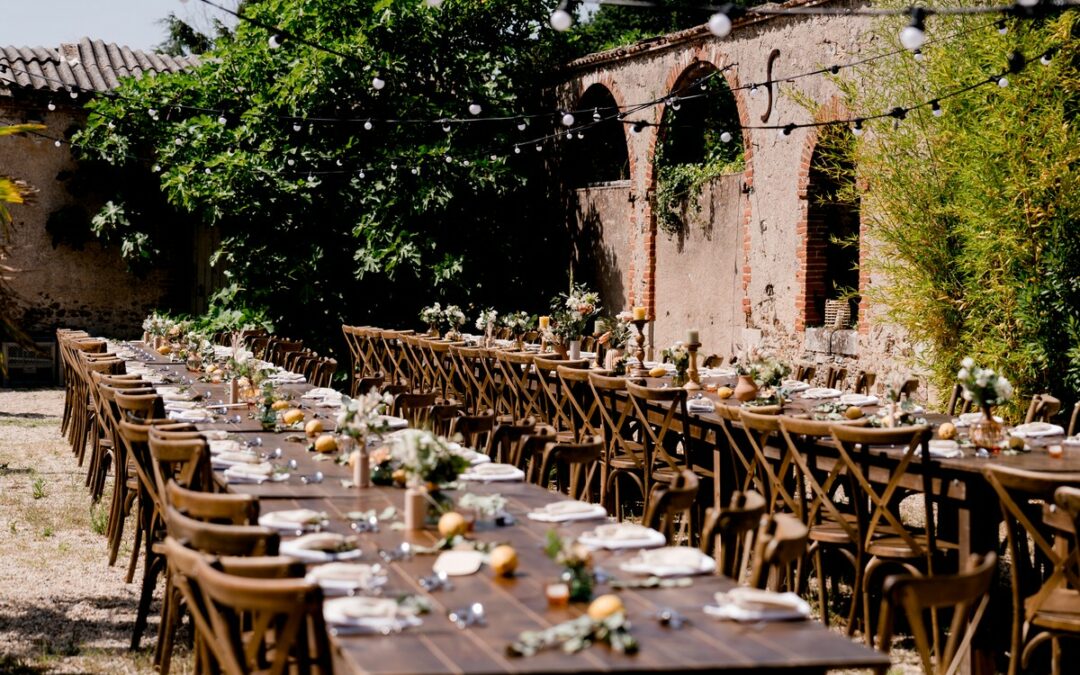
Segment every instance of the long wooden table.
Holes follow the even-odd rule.
[[[887,668],[890,659],[823,627],[815,621],[744,624],[717,621],[701,611],[716,592],[730,589],[734,582],[717,576],[696,577],[689,588],[620,590],[641,649],[636,655],[623,655],[599,645],[572,656],[556,649],[520,659],[506,655],[506,647],[524,630],[538,630],[578,616],[586,609],[580,604],[561,611],[548,609],[543,586],[557,579],[561,569],[541,551],[547,532],[552,527],[569,538],[595,526],[598,521],[554,525],[528,520],[527,511],[564,497],[527,483],[468,483],[467,490],[479,494],[501,493],[507,500],[516,525],[474,533],[477,540],[513,544],[521,560],[518,574],[510,579],[494,578],[486,566],[476,575],[454,579],[454,589],[426,593],[417,580],[430,573],[434,557],[421,555],[388,564],[390,581],[387,593],[427,594],[434,609],[420,626],[392,636],[330,636],[338,672],[391,673],[481,673],[512,672],[551,673],[607,671],[660,672],[688,671],[733,672],[821,672],[836,668]],[[199,427],[226,429],[242,438],[262,437],[264,450],[282,447],[282,461],[296,459],[299,467],[286,483],[232,484],[228,489],[259,495],[263,512],[303,507],[328,512],[331,532],[351,533],[345,513],[393,506],[402,513],[404,491],[394,488],[374,487],[362,490],[342,484],[352,476],[348,468],[329,461],[315,462],[303,443],[286,441],[285,434],[254,430],[245,422],[238,424],[206,424]],[[383,522],[380,532],[361,534],[363,560],[379,563],[378,549],[397,547],[403,541],[429,546],[438,538],[433,531],[401,532]],[[484,603],[488,624],[459,630],[445,614],[475,602]],[[616,577],[625,577],[618,563],[632,554],[597,552],[594,564]],[[675,609],[691,620],[682,629],[663,628],[654,616],[662,606]],[[193,387],[213,401],[224,395],[224,386],[198,383]],[[183,374],[182,366],[152,362],[151,367],[178,376]],[[311,476],[316,470],[325,474],[322,483],[300,482],[300,475]],[[299,394],[305,387],[289,385]],[[601,585],[598,594],[609,590]]]

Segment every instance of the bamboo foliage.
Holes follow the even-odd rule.
[[[0,175],[0,337],[13,337],[17,339],[24,337],[21,331],[15,326],[11,312],[13,305],[8,281],[14,270],[3,263],[8,256],[12,235],[12,218],[7,206],[13,204],[17,205],[26,203],[32,198],[33,190],[26,182]],[[0,127],[0,137],[21,133],[43,130],[44,125],[24,124]],[[0,355],[0,372],[6,372],[6,366]]]

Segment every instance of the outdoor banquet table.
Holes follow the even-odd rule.
[[[433,554],[386,562],[378,555],[379,550],[397,548],[403,542],[431,547],[438,535],[430,530],[411,532],[394,529],[389,521],[380,524],[380,531],[359,534],[363,562],[378,562],[388,568],[387,596],[403,593],[427,596],[433,608],[420,625],[392,635],[330,635],[337,672],[394,673],[466,672],[471,673],[518,672],[540,673],[620,671],[647,672],[702,671],[745,672],[754,671],[819,672],[835,668],[888,668],[889,658],[827,629],[816,621],[739,623],[721,621],[706,615],[702,609],[717,591],[732,589],[734,581],[713,575],[695,577],[688,588],[619,589],[641,649],[636,655],[619,654],[602,645],[572,655],[553,648],[529,657],[509,657],[505,649],[522,631],[541,629],[582,615],[585,605],[572,605],[567,609],[549,609],[543,588],[558,579],[561,568],[542,552],[546,534],[553,527],[564,537],[572,537],[605,521],[552,524],[531,521],[525,514],[532,509],[565,497],[529,483],[466,483],[467,490],[476,494],[500,493],[508,500],[507,510],[516,522],[512,526],[477,530],[476,540],[514,545],[521,562],[514,578],[495,578],[486,566],[475,575],[453,578],[453,588],[427,592],[418,581],[432,572]],[[350,485],[351,469],[331,461],[316,461],[303,440],[289,440],[296,432],[268,432],[252,427],[241,408],[241,423],[198,424],[200,429],[226,429],[240,439],[261,438],[263,451],[281,447],[281,461],[297,460],[297,467],[286,482],[228,484],[228,489],[259,496],[262,513],[306,507],[328,513],[328,531],[351,533],[347,512],[394,508],[399,515],[403,512],[404,490],[392,487],[355,488]],[[448,612],[481,601],[486,609],[487,625],[458,629],[447,617]],[[617,565],[632,553],[597,552],[594,565],[617,578],[629,578]],[[680,630],[662,626],[655,617],[660,608],[673,608],[690,620]],[[225,395],[224,385],[193,383],[193,388],[213,402]],[[324,409],[312,408],[300,397],[306,386],[289,385],[299,407],[331,419]],[[178,378],[185,376],[182,365],[159,363],[150,367]],[[318,471],[324,474],[322,482],[300,481]],[[604,584],[597,584],[596,594],[611,592]]]

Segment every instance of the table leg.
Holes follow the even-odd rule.
[[[965,485],[965,500],[958,510],[958,523],[959,567],[964,570],[973,555],[997,550],[1000,542],[999,532],[1001,516],[997,498],[981,475],[975,474]],[[966,675],[991,675],[996,672],[995,657],[996,646],[989,628],[994,620],[1011,621],[1011,616],[992,599],[985,616],[970,644],[969,651],[959,671]]]

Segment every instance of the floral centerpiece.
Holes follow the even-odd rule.
[[[677,387],[684,386],[687,382],[687,371],[689,367],[690,358],[690,354],[689,350],[683,342],[677,341],[670,347],[663,350],[662,355],[663,361],[672,363],[675,368],[675,374],[673,380],[673,385]]]
[[[895,373],[887,381],[885,387],[885,396],[886,402],[878,413],[869,419],[869,426],[886,428],[921,425],[928,423],[922,415],[922,410],[909,398],[903,397],[901,393],[909,378],[905,374]]]
[[[160,347],[176,326],[176,321],[164,314],[154,311],[144,319],[142,326],[144,331],[144,341],[152,344],[155,348]]]
[[[475,327],[484,335],[484,347],[490,347],[495,336],[495,331],[498,321],[498,312],[492,308],[488,308],[481,311],[476,322]]]
[[[963,389],[963,397],[981,410],[984,414],[981,420],[971,425],[970,438],[976,446],[994,453],[1001,452],[1007,440],[1004,427],[993,416],[991,407],[1003,404],[1010,400],[1014,392],[1011,383],[1003,376],[988,368],[984,368],[976,364],[973,358],[967,357],[961,362],[961,368],[957,374],[957,380]]]
[[[439,303],[437,302],[429,306],[422,308],[419,314],[420,320],[428,326],[429,334],[434,337],[437,337],[439,333],[438,329],[443,317],[443,310]]]
[[[591,599],[595,580],[592,568],[592,558],[590,550],[582,544],[562,539],[555,530],[549,530],[544,550],[548,557],[565,568],[560,578],[569,586],[569,597],[571,601],[587,601]]]
[[[363,442],[369,433],[379,433],[386,430],[386,422],[383,415],[393,401],[393,397],[389,394],[380,394],[374,387],[371,391],[356,398],[342,396],[342,407],[337,419],[337,425],[339,432],[359,442]]]
[[[552,321],[544,337],[560,353],[569,352],[570,358],[579,358],[580,340],[588,331],[592,323],[599,314],[601,308],[599,294],[580,284],[571,284],[570,292],[557,295],[552,302]]]
[[[535,319],[524,311],[518,311],[507,314],[502,317],[502,323],[510,332],[513,335],[519,349],[523,348],[523,342],[524,336],[535,324]]]
[[[754,402],[760,405],[782,405],[784,395],[780,385],[791,371],[791,367],[782,362],[771,352],[752,347],[736,365],[736,372],[740,379],[735,391],[735,397],[744,402]]]
[[[456,305],[449,305],[443,310],[442,321],[446,329],[445,337],[448,339],[460,339],[460,329],[466,324],[466,316],[460,307]]]
[[[440,487],[456,480],[458,476],[469,468],[468,460],[450,449],[446,440],[428,431],[413,429],[407,429],[397,435],[391,449],[389,461],[393,462],[403,473],[407,484],[413,486],[425,485],[431,490],[436,490]]]
[[[627,351],[633,338],[631,327],[632,312],[624,311],[614,317],[600,318],[600,326],[603,331],[597,341],[606,351],[604,358],[604,367],[612,371],[614,375],[622,375],[626,373]]]

